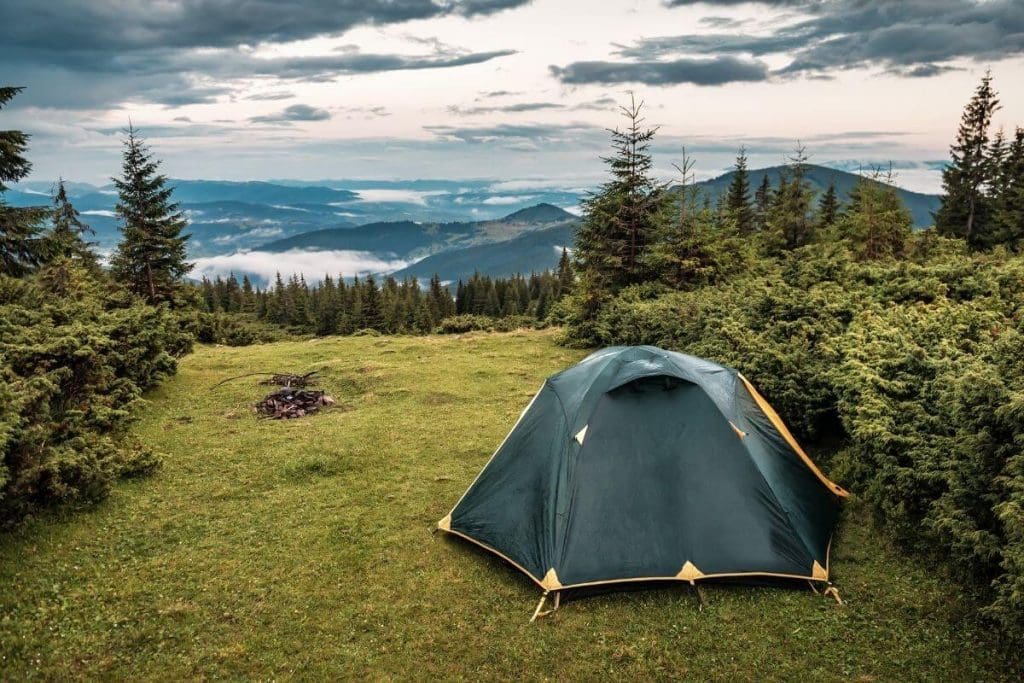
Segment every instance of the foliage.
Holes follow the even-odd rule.
[[[563,252],[558,271],[507,278],[493,278],[477,273],[465,282],[460,280],[455,287],[455,297],[435,274],[425,289],[410,276],[401,282],[387,275],[379,287],[373,277],[355,278],[349,284],[341,275],[336,279],[326,276],[319,285],[310,286],[302,276],[292,276],[286,283],[279,275],[271,289],[253,288],[246,276],[240,285],[233,274],[227,278],[203,279],[200,290],[203,311],[215,317],[200,317],[200,340],[239,345],[267,340],[267,327],[274,326],[296,333],[324,336],[368,330],[392,334],[427,334],[435,331],[486,330],[502,329],[513,323],[532,327],[543,324],[556,304],[573,284],[573,271],[567,252]]]
[[[631,99],[630,106],[620,108],[627,121],[626,130],[610,130],[613,155],[602,158],[611,176],[598,192],[583,201],[584,215],[576,234],[575,247],[576,269],[588,273],[585,282],[594,282],[596,286],[614,291],[649,278],[647,263],[648,249],[657,228],[657,218],[665,198],[663,187],[652,179],[652,158],[648,147],[657,129],[643,129],[642,104]]]
[[[11,207],[3,199],[3,193],[7,189],[4,183],[17,181],[27,176],[31,169],[31,164],[24,155],[29,137],[26,133],[16,130],[0,130],[0,275],[19,276],[30,271],[44,260],[48,244],[42,236],[43,224],[47,214],[41,207]],[[0,87],[0,110],[23,89],[15,87]]]
[[[160,163],[152,154],[133,128],[129,127],[124,143],[122,177],[112,179],[119,195],[116,211],[122,223],[121,228],[123,235],[111,260],[112,273],[116,279],[153,306],[162,303],[177,305],[182,280],[192,267],[186,260],[185,244],[190,236],[182,233],[187,223],[177,204],[172,201],[173,188],[167,185],[167,178],[158,172]]]
[[[963,238],[973,248],[988,247],[995,243],[996,231],[992,221],[993,187],[997,178],[1001,160],[1001,137],[994,147],[989,135],[993,114],[1000,108],[990,73],[986,73],[963,113],[955,143],[950,147],[951,163],[943,169],[943,201],[935,217],[936,229],[943,235]]]
[[[175,371],[175,357],[190,348],[190,337],[177,318],[165,309],[142,305],[118,288],[98,279],[84,268],[68,262],[63,266],[73,279],[72,296],[56,296],[43,276],[31,283],[0,276],[0,395],[0,498],[0,525],[9,525],[46,504],[90,502],[105,496],[114,477],[141,474],[159,465],[157,457],[128,438],[126,430],[144,391]]]

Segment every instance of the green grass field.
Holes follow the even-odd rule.
[[[89,678],[122,679],[428,679],[636,679],[967,680],[1018,678],[982,627],[966,619],[955,584],[886,546],[852,502],[833,548],[832,574],[847,604],[843,607],[808,590],[707,586],[708,609],[700,612],[692,590],[684,586],[610,594],[564,603],[560,611],[534,624],[527,623],[540,592],[526,577],[476,546],[430,531],[470,483],[545,377],[584,355],[556,346],[550,333],[405,338],[365,337],[292,342],[245,348],[201,348],[182,362],[180,374],[153,393],[136,432],[164,455],[164,468],[151,478],[120,483],[107,501],[92,509],[49,514],[0,539],[0,680]],[[256,421],[250,405],[267,390],[250,377],[210,389],[221,379],[247,372],[320,370],[339,407],[322,414],[289,422]]]

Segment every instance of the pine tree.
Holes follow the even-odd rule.
[[[769,207],[772,200],[772,192],[770,179],[767,173],[763,173],[762,180],[755,193],[754,199],[753,220],[754,226],[757,231],[762,231],[765,229]]]
[[[1024,248],[1024,128],[1018,127],[1002,161],[999,177],[1000,181],[994,195],[994,242],[1004,244],[1016,250]]]
[[[991,205],[988,190],[997,168],[990,155],[989,129],[993,114],[1000,108],[990,73],[986,73],[963,113],[956,140],[950,149],[952,162],[942,171],[943,193],[940,207],[934,216],[936,229],[941,235],[964,238],[973,249],[988,246],[992,242]]]
[[[696,186],[692,171],[695,160],[687,156],[684,148],[682,162],[675,166],[681,177],[676,187],[676,201],[674,207],[665,210],[670,216],[669,220],[662,221],[657,240],[652,250],[651,263],[667,285],[676,288],[684,288],[708,282],[714,278],[717,262],[717,243],[719,235],[716,229],[716,216],[706,204],[701,205],[701,189]]]
[[[813,193],[806,178],[806,167],[807,157],[803,146],[798,146],[780,180],[779,188],[775,193],[768,215],[766,246],[770,254],[794,249],[811,243],[815,237],[815,223],[811,208]]]
[[[95,254],[83,237],[88,234],[93,236],[96,232],[81,221],[80,214],[68,199],[63,179],[59,179],[53,201],[52,224],[48,237],[50,257],[70,259],[94,272],[98,271],[98,262]]]
[[[611,179],[602,185],[598,193],[583,201],[584,216],[577,230],[575,256],[580,268],[592,272],[591,280],[612,291],[628,285],[649,279],[650,274],[646,263],[647,251],[657,226],[656,221],[664,196],[663,187],[651,178],[652,160],[648,147],[657,130],[643,127],[642,104],[631,98],[631,104],[621,109],[628,123],[625,130],[615,129],[611,131],[613,156],[601,158],[609,169]]]
[[[571,292],[575,276],[572,261],[567,250],[564,246],[557,267],[558,291],[558,296],[561,297]]]
[[[823,230],[832,227],[835,223],[839,215],[840,207],[835,185],[834,177],[830,182],[826,192],[821,196],[818,206],[818,227]]]
[[[745,148],[741,148],[736,159],[733,177],[725,197],[725,211],[727,216],[736,232],[741,235],[747,235],[753,232],[755,228],[754,211],[750,201],[750,189]]]
[[[43,225],[50,212],[42,207],[11,207],[2,198],[7,189],[4,183],[17,181],[27,176],[31,169],[31,164],[25,157],[29,135],[17,130],[0,130],[0,273],[18,277],[28,272],[47,259],[49,244],[43,233]],[[0,110],[24,88],[17,87],[0,87]]]
[[[890,182],[892,176],[878,176],[873,178],[861,177],[851,195],[851,204],[838,223],[841,235],[849,239],[855,255],[862,260],[873,260],[902,256],[912,231],[913,218]]]
[[[124,144],[122,177],[113,179],[119,195],[116,211],[122,223],[121,228],[123,236],[111,261],[112,271],[117,279],[149,303],[175,302],[182,280],[192,267],[186,260],[186,245],[189,235],[181,234],[187,223],[177,204],[170,200],[174,189],[167,185],[167,178],[158,172],[160,162],[155,160],[143,141],[130,125]]]
[[[364,328],[374,329],[379,331],[383,329],[383,314],[381,296],[380,290],[377,287],[376,282],[372,274],[368,274],[365,278],[361,290],[362,294],[361,311],[361,323]]]

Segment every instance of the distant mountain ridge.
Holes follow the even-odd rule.
[[[860,175],[829,167],[811,164],[807,164],[805,176],[816,198],[827,189],[830,182],[835,182],[837,194],[841,201],[846,202],[850,193],[860,179]],[[933,225],[932,213],[937,211],[941,201],[940,196],[920,193],[903,189],[896,186],[897,192],[911,213],[916,228],[924,228]],[[786,166],[775,166],[766,168],[748,170],[751,193],[751,197],[767,174],[773,188],[778,188],[780,175],[788,170]],[[721,194],[726,192],[735,175],[735,171],[730,171],[714,178],[695,183],[716,202]]]

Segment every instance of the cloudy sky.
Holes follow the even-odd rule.
[[[799,139],[815,162],[846,166],[894,161],[903,184],[914,189],[936,189],[935,162],[945,159],[963,105],[985,69],[991,69],[1004,103],[997,122],[1009,127],[1024,120],[1024,2],[1017,0],[776,0],[763,2],[662,0],[5,0],[0,5],[2,81],[28,88],[0,118],[0,127],[31,131],[35,179],[65,178],[101,183],[118,170],[119,135],[129,119],[147,136],[173,177],[235,179],[297,178],[491,178],[566,186],[587,185],[600,176],[607,127],[617,125],[616,106],[634,92],[647,103],[648,122],[661,126],[656,160],[665,177],[685,144],[703,177],[723,171],[742,144],[756,166],[779,163]]]

